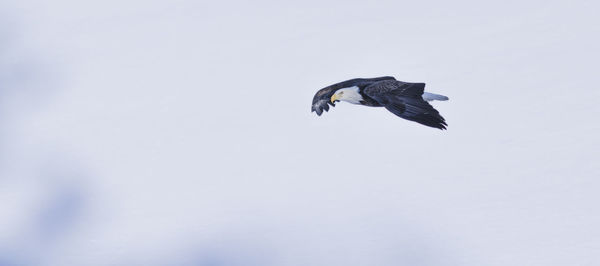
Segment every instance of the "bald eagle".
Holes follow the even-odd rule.
[[[335,106],[335,102],[344,101],[354,104],[375,107],[384,107],[389,111],[402,118],[428,126],[440,129],[446,129],[447,125],[444,118],[427,102],[435,100],[446,101],[448,97],[432,93],[424,92],[425,83],[412,83],[397,81],[394,77],[389,77],[366,78],[358,78],[345,81],[328,86],[318,91],[313,98],[312,107],[312,112],[316,112],[320,116],[325,111],[329,111],[329,105]]]

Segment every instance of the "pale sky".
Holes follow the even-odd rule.
[[[277,1],[101,1],[16,1],[0,2],[0,232],[0,265],[294,265],[409,265],[413,266],[600,265],[600,128],[598,124],[600,21],[596,1],[505,1],[494,3],[475,1],[307,1],[284,3]],[[445,132],[395,117],[385,110],[341,103],[320,118],[310,111],[311,98],[318,89],[349,78],[394,75],[398,80],[428,83],[425,90],[449,96],[450,101],[433,103],[450,125]]]

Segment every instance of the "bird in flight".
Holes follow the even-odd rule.
[[[335,106],[335,102],[344,101],[354,104],[375,107],[384,107],[397,116],[412,121],[428,126],[444,130],[447,125],[444,118],[428,102],[433,100],[444,101],[448,100],[448,97],[434,93],[424,92],[425,83],[411,83],[399,81],[392,77],[365,78],[358,78],[345,81],[328,86],[318,91],[313,98],[312,107],[312,112],[316,112],[320,116],[325,111],[329,111],[329,105]]]

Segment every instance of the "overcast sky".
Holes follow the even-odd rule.
[[[599,117],[600,5],[595,1],[377,1],[299,1],[291,4],[278,1],[37,1],[22,0],[0,2],[0,232],[0,265],[299,265],[409,265],[413,266],[600,265],[600,132]],[[428,83],[425,90],[449,96],[450,101],[433,103],[450,125],[445,132],[398,118],[381,108],[371,108],[341,103],[319,118],[309,108],[316,90],[349,78],[391,75],[403,81]]]

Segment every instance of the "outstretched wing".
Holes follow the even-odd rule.
[[[323,110],[327,111],[330,109],[329,105],[334,106],[336,105],[330,102],[332,95],[339,89],[355,86],[363,88],[377,82],[385,80],[395,80],[395,78],[390,76],[383,76],[385,77],[369,78],[359,78],[348,80],[331,85],[324,88],[320,90],[314,95],[312,103],[311,112],[316,112],[320,116],[323,112]]]
[[[440,129],[446,129],[447,125],[444,118],[429,104],[422,98],[425,85],[424,83],[410,83],[398,81],[381,81],[368,86],[363,92],[368,96],[372,98],[391,112],[396,115],[405,119],[419,123],[428,126]]]

